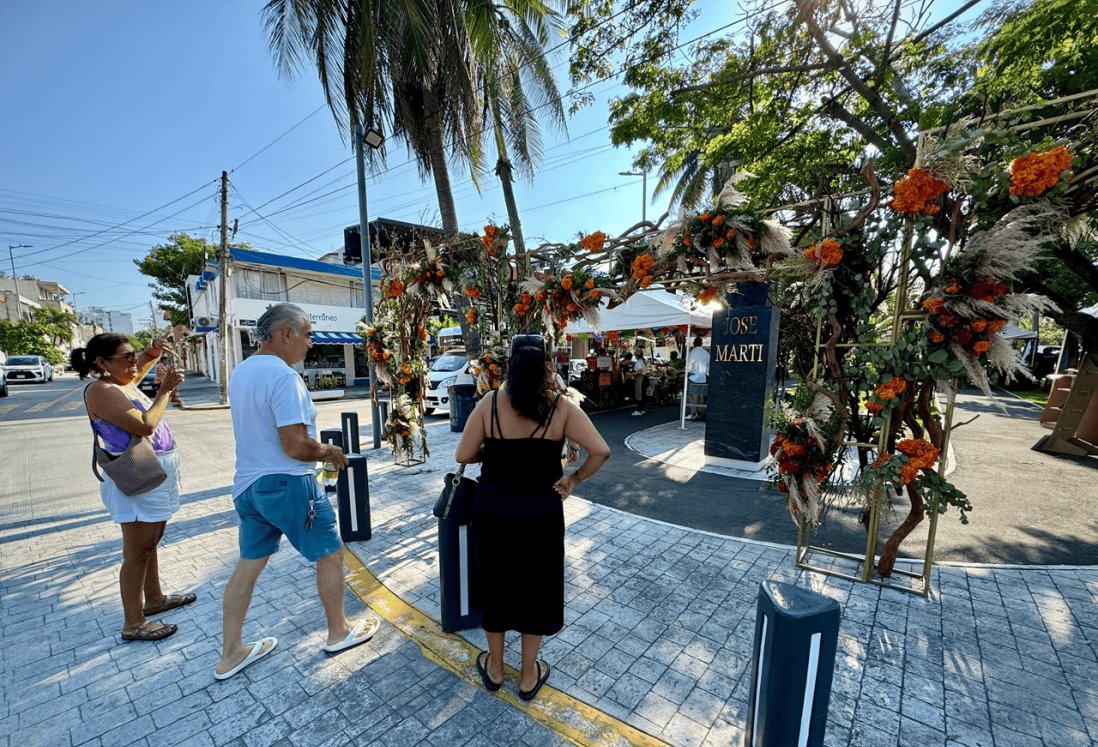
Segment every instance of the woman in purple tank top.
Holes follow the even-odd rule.
[[[69,360],[82,379],[92,376],[95,380],[85,389],[85,401],[92,428],[104,449],[115,454],[125,451],[133,437],[151,437],[154,450],[168,477],[160,486],[127,497],[105,473],[100,488],[101,498],[112,519],[120,525],[123,538],[123,561],[119,579],[124,615],[121,637],[124,641],[141,640],[162,640],[177,631],[176,625],[152,621],[148,617],[195,601],[195,594],[166,594],[161,590],[156,547],[163,536],[167,520],[179,507],[178,459],[173,435],[164,415],[175,389],[183,380],[183,374],[170,367],[165,370],[156,397],[150,401],[136,386],[169,348],[163,339],[154,340],[147,350],[137,354],[126,335],[104,332],[93,337],[84,348],[74,349]]]

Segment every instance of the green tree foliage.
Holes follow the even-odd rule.
[[[52,334],[56,331],[50,323],[34,321],[5,321],[0,321],[0,348],[9,355],[41,355],[52,365],[58,365],[64,362],[64,355],[54,344]]]
[[[77,317],[72,313],[48,307],[40,307],[32,311],[34,322],[43,327],[53,344],[58,346],[72,341],[74,334],[74,325],[78,324]]]
[[[186,290],[186,276],[199,274],[208,260],[215,256],[217,249],[204,239],[193,237],[186,233],[171,234],[167,243],[153,246],[146,256],[134,262],[141,273],[153,279],[155,283],[150,283],[154,297],[162,310],[170,311],[172,325],[186,325],[190,323],[190,313]],[[232,248],[248,248],[248,244],[231,244]]]

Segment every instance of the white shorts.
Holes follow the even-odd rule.
[[[151,490],[131,496],[125,495],[106,473],[100,487],[101,497],[105,507],[115,523],[144,522],[156,522],[167,521],[179,508],[180,485],[179,480],[179,459],[176,449],[156,455],[167,475],[167,479],[159,486]]]

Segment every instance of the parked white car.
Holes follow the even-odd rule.
[[[469,371],[469,360],[464,350],[459,349],[446,352],[435,360],[429,369],[427,375],[427,390],[425,396],[425,414],[431,414],[438,410],[449,412],[449,401],[448,386],[455,384],[475,384],[475,379]]]
[[[8,356],[3,366],[5,379],[9,382],[31,382],[44,383],[53,380],[53,373],[51,365],[41,356],[17,356]]]

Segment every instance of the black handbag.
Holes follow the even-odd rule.
[[[464,476],[465,465],[462,464],[457,473],[450,473],[446,475],[443,488],[434,506],[433,513],[437,518],[453,520],[460,524],[468,524],[472,522],[476,490],[478,485],[476,480]]]

